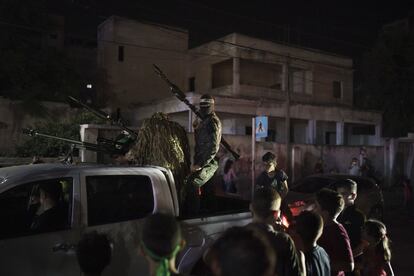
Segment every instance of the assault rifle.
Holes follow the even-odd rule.
[[[170,81],[162,71],[157,65],[153,64],[154,69],[157,74],[169,85],[171,91],[178,99],[186,104],[198,117],[202,119],[202,116],[198,109],[186,99],[186,97],[184,93],[180,88]],[[226,140],[222,137],[221,140],[221,144],[227,151],[231,153],[236,160],[240,159],[240,155],[233,150]]]

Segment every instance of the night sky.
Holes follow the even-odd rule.
[[[261,0],[253,1],[181,0],[153,0],[149,1],[135,0],[120,0],[116,1],[102,0],[73,0],[67,2],[66,6],[55,3],[61,1],[50,1],[52,9],[59,10],[69,16],[67,20],[75,31],[82,24],[84,30],[88,30],[85,26],[85,21],[98,23],[113,14],[141,20],[147,20],[182,27],[190,31],[190,47],[196,46],[200,44],[225,35],[232,32],[238,32],[269,40],[305,46],[338,53],[356,58],[371,47],[382,25],[413,14],[414,1],[401,0],[389,1],[314,1],[308,0],[280,1],[265,1]],[[91,23],[90,33],[94,31],[94,23]]]

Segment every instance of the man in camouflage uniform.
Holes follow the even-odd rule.
[[[218,168],[218,162],[215,157],[219,149],[221,138],[221,123],[214,111],[214,98],[209,95],[203,95],[200,99],[200,108],[199,110],[202,116],[201,121],[195,127],[195,151],[193,163],[191,167],[191,173],[187,179],[186,184],[186,197],[184,210],[188,214],[193,214],[197,213],[200,207],[200,201],[199,188],[203,186],[206,182],[212,178]]]

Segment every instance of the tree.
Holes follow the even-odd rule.
[[[0,5],[1,30],[0,57],[0,96],[16,100],[22,100],[25,111],[35,115],[40,115],[44,109],[40,101],[65,101],[68,95],[78,96],[81,86],[81,82],[74,65],[64,51],[47,45],[47,39],[53,26],[50,15],[46,12],[45,1],[17,0],[1,0]]]
[[[383,136],[392,137],[406,136],[407,132],[414,131],[414,114],[412,111],[414,104],[414,31],[410,24],[411,20],[408,19],[403,21],[384,27],[371,51],[364,55],[362,62],[361,78],[361,82],[359,86],[356,90],[355,101],[356,106],[366,109],[375,109],[383,111]]]
[[[46,121],[37,123],[33,128],[37,130],[38,132],[51,135],[80,141],[80,124],[101,124],[106,123],[101,119],[97,118],[93,115],[89,113],[80,113],[68,120],[54,120],[50,119]],[[28,137],[20,144],[16,146],[16,155],[22,157],[40,156],[47,157],[57,157],[66,154],[70,148],[70,144],[66,142],[42,137],[34,136],[36,137]]]

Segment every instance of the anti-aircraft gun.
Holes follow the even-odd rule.
[[[74,149],[83,149],[108,154],[112,156],[116,156],[125,155],[129,150],[132,145],[136,142],[138,134],[133,130],[127,127],[124,121],[119,118],[116,120],[110,115],[100,110],[94,108],[73,97],[69,96],[68,98],[73,102],[100,118],[110,122],[113,125],[119,126],[122,130],[121,132],[114,140],[101,137],[97,137],[97,144],[56,136],[48,134],[42,133],[34,129],[28,129],[30,128],[23,129],[23,133],[30,136],[35,137],[35,136],[67,142],[71,147],[64,160],[65,163],[71,163]]]

